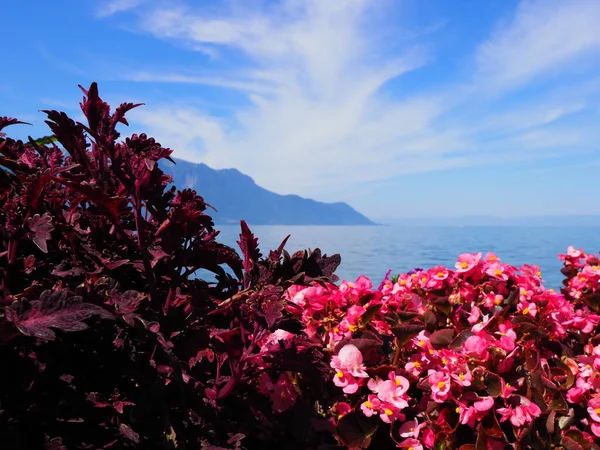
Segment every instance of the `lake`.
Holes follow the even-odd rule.
[[[343,280],[354,280],[360,275],[367,275],[376,286],[390,268],[393,274],[406,272],[416,267],[427,268],[440,264],[453,268],[458,255],[465,252],[494,252],[505,262],[513,265],[536,264],[540,266],[546,286],[556,288],[562,286],[561,262],[557,257],[559,253],[564,253],[570,244],[596,254],[600,249],[600,229],[591,227],[574,228],[570,227],[417,227],[385,226],[250,226],[257,237],[263,254],[268,254],[268,250],[276,248],[287,234],[292,234],[286,248],[291,253],[300,249],[319,248],[326,254],[341,253],[342,263],[336,274]],[[218,225],[221,233],[217,240],[238,249],[236,242],[239,238],[239,226],[229,225]]]

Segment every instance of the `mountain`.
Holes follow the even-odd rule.
[[[511,226],[534,227],[600,227],[600,215],[564,215],[530,216],[505,218],[493,216],[481,215],[474,215],[470,216],[465,216],[438,218],[397,218],[380,221],[392,225],[415,226]]]
[[[212,211],[211,215],[216,223],[238,223],[241,218],[251,224],[261,225],[375,225],[372,221],[345,203],[324,203],[294,195],[280,195],[258,186],[252,178],[234,169],[215,170],[204,164],[198,164],[176,159],[175,165],[167,161],[161,168],[173,176],[175,185],[180,189],[191,188],[195,190],[210,204],[216,208],[217,212]]]

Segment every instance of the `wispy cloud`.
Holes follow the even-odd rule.
[[[122,79],[129,81],[156,83],[170,83],[193,84],[229,88],[253,93],[266,94],[275,94],[278,92],[276,87],[258,81],[237,80],[233,78],[201,76],[178,73],[162,73],[142,71],[132,71],[122,76]]]
[[[139,6],[147,0],[109,0],[102,2],[100,6],[96,9],[96,15],[101,18],[111,16],[115,14],[133,9]]]
[[[506,21],[501,22],[492,37],[480,45],[476,55],[479,81],[500,89],[518,87],[548,75],[555,75],[560,72],[571,70],[578,59],[596,53],[600,50],[600,3],[594,0],[524,0],[519,5],[514,15]]]
[[[149,6],[139,13],[139,28],[152,36],[188,48],[199,47],[221,61],[235,61],[235,77],[230,69],[214,74],[166,70],[128,71],[123,78],[131,81],[209,85],[237,90],[247,97],[233,116],[218,116],[191,104],[182,108],[170,103],[136,110],[131,118],[177,150],[175,155],[219,167],[241,167],[265,187],[283,193],[300,193],[326,199],[350,199],[362,183],[412,173],[480,165],[528,161],[556,156],[562,146],[582,150],[595,134],[592,128],[560,123],[598,104],[600,85],[584,78],[579,85],[562,94],[558,85],[543,87],[520,103],[506,101],[503,97],[550,75],[573,71],[581,60],[600,51],[600,3],[596,1],[556,0],[523,1],[510,17],[505,18],[470,57],[475,73],[460,84],[443,87],[432,93],[417,89],[411,95],[392,93],[390,83],[402,83],[403,76],[435,62],[435,49],[421,44],[418,31],[410,39],[398,37],[403,30],[389,24],[385,14],[397,4],[389,1],[375,3],[364,0],[329,1],[313,0],[283,0],[263,9],[253,2],[227,2],[227,9],[211,10],[186,6]],[[494,105],[486,104],[491,95],[496,97]],[[440,31],[435,27],[423,31],[433,33]]]

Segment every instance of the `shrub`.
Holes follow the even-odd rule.
[[[88,124],[76,123],[63,113],[45,110],[52,136],[23,143],[0,135],[0,440],[3,448],[86,449],[109,448],[180,449],[270,448],[285,449],[381,448],[432,449],[599,449],[600,433],[600,265],[597,257],[571,247],[564,256],[564,287],[560,293],[544,287],[539,267],[526,265],[518,268],[502,263],[496,255],[462,254],[452,270],[439,266],[384,279],[376,289],[366,277],[335,285],[339,255],[325,256],[318,250],[288,254],[282,245],[263,257],[248,226],[242,221],[239,245],[242,256],[219,242],[204,199],[192,190],[177,191],[158,164],[172,152],[144,134],[120,140],[117,124],[127,124],[124,113],[139,105],[123,104],[113,112],[99,97],[96,84],[92,84],[81,105]],[[210,283],[195,276],[200,268],[215,273],[216,281]],[[18,121],[0,118],[0,131]]]
[[[525,265],[519,268],[502,263],[495,254],[462,254],[453,271],[441,266],[401,275],[393,280],[386,278],[376,290],[364,276],[351,283],[293,287],[287,291],[288,309],[301,317],[307,335],[331,354],[331,382],[339,388],[337,402],[332,407],[332,421],[342,442],[352,448],[387,448],[391,446],[416,450],[425,449],[597,449],[600,441],[600,299],[598,258],[571,247],[563,258],[567,277],[562,294],[544,287],[538,266]]]
[[[316,440],[312,427],[306,426],[311,416],[308,394],[297,401],[295,412],[282,415],[270,408],[269,399],[256,388],[255,378],[293,368],[304,377],[293,389],[313,389],[315,396],[326,398],[321,381],[328,370],[320,348],[298,335],[295,348],[273,349],[266,358],[258,342],[275,328],[298,332],[301,324],[283,308],[282,292],[292,283],[304,284],[316,279],[331,280],[340,256],[324,257],[318,250],[290,255],[281,247],[263,258],[248,227],[243,222],[240,244],[244,260],[231,248],[219,243],[205,200],[195,192],[168,186],[171,180],[158,166],[172,152],[142,133],[119,141],[118,124],[127,124],[125,113],[139,105],[124,103],[113,112],[99,96],[96,84],[92,84],[80,105],[88,124],[76,123],[64,113],[45,111],[52,134],[48,139],[15,141],[0,134],[0,440],[3,448],[89,449],[106,448],[197,448],[210,443],[238,447],[242,440],[247,447],[259,448],[262,443],[310,442]],[[193,276],[200,268],[215,273],[217,282],[209,283]],[[19,121],[0,117],[0,130]]]

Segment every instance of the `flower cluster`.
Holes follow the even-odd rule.
[[[375,430],[391,425],[390,436],[400,448],[455,448],[476,442],[484,448],[499,449],[518,444],[523,448],[547,448],[551,445],[569,445],[573,442],[585,449],[600,443],[600,288],[600,267],[598,257],[570,247],[565,255],[559,255],[565,264],[565,285],[561,292],[545,288],[539,267],[532,265],[517,267],[504,263],[493,253],[460,254],[453,270],[439,266],[385,279],[376,290],[365,276],[339,285],[321,283],[308,287],[292,286],[286,293],[288,309],[299,317],[308,336],[331,354],[332,382],[341,390],[338,402],[343,408],[335,408],[339,439],[350,447],[365,447],[383,435]],[[372,426],[361,438],[356,423],[366,418]]]

